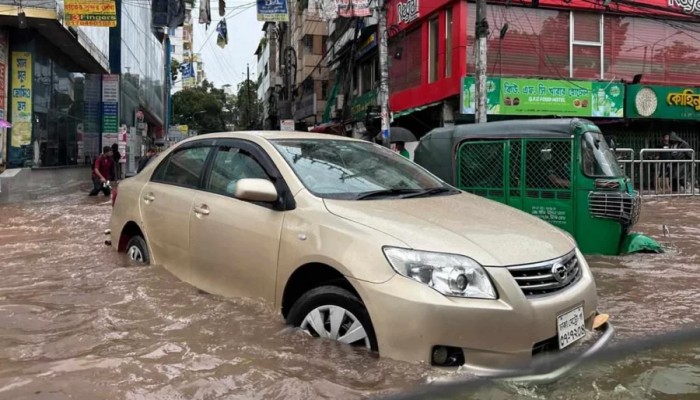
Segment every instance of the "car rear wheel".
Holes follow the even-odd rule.
[[[308,291],[298,299],[289,312],[287,322],[291,325],[299,327],[305,332],[311,336],[335,340],[351,345],[364,347],[374,351],[378,350],[377,342],[368,312],[358,297],[347,290],[334,286],[322,286]]]
[[[147,246],[145,241],[142,237],[137,235],[131,238],[127,244],[126,251],[127,255],[131,261],[144,264],[149,264],[150,260]]]

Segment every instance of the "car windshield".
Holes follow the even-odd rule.
[[[611,178],[625,176],[618,163],[617,159],[613,152],[609,147],[603,135],[598,132],[586,132],[582,138],[582,157],[583,171],[585,175],[593,177],[606,177]]]
[[[286,160],[307,189],[315,195],[322,198],[349,199],[415,197],[422,195],[439,195],[458,192],[409,160],[386,148],[369,142],[325,139],[285,139],[271,141]]]

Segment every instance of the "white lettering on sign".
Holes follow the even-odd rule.
[[[555,225],[566,225],[566,211],[557,209],[556,207],[548,206],[532,206],[531,214],[540,218]]]
[[[700,0],[668,0],[668,5],[671,7],[677,7],[682,9],[686,13],[691,14],[700,15]]]
[[[419,0],[407,0],[404,2],[397,2],[398,23],[409,23],[419,17]]]

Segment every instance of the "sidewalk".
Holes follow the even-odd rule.
[[[92,186],[89,166],[77,166],[64,168],[42,168],[38,169],[24,168],[9,169],[0,174],[0,204],[20,202],[28,200],[34,200],[46,195],[84,190],[87,194]]]

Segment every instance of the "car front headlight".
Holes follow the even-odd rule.
[[[384,247],[383,251],[393,269],[399,274],[425,284],[446,296],[487,299],[497,299],[496,292],[485,269],[477,262],[467,257],[459,255],[421,251],[392,247]]]

